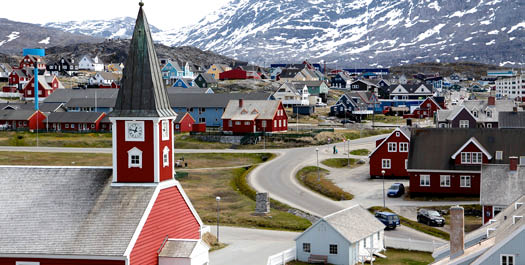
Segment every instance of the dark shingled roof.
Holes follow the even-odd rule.
[[[247,94],[243,93],[222,93],[218,94],[169,94],[170,103],[173,108],[184,107],[188,108],[195,107],[206,107],[225,108],[230,100],[244,99],[245,100],[267,100],[271,95],[267,93],[251,93]]]
[[[480,165],[456,165],[450,157],[455,153],[473,136],[490,154],[494,158],[488,163],[509,163],[509,156],[525,156],[525,129],[473,128],[418,128],[412,129],[408,162],[408,169],[458,170],[480,170]],[[503,151],[503,160],[495,160],[495,155],[496,151]]]
[[[2,190],[0,194],[0,253],[20,254],[73,255],[123,256],[156,187],[111,187],[112,170],[108,168],[46,167],[0,167],[0,186]]]
[[[149,25],[147,21],[146,16],[141,5],[136,22],[128,56],[126,60],[121,86],[114,109],[109,116],[118,117],[168,117],[177,115],[170,106],[167,92],[164,86],[160,69],[159,63],[152,38]]]
[[[519,112],[515,112],[509,111],[511,112],[499,112],[498,123],[498,127],[501,128],[525,128],[525,112],[521,111]]]
[[[0,110],[0,120],[9,120],[13,121],[22,120],[27,120],[37,111],[33,110],[28,110],[24,109],[20,110],[12,110],[8,109],[6,110]]]
[[[65,122],[70,123],[94,123],[99,117],[105,113],[101,112],[53,112],[55,113],[50,113],[44,122],[45,123],[49,122],[52,123],[61,123]]]
[[[114,98],[98,98],[98,96],[96,101],[95,102],[95,98],[71,98],[66,105],[67,108],[86,107],[93,107],[98,106],[96,107],[110,108],[114,107],[116,99]]]
[[[97,99],[106,98],[111,98],[115,99],[120,89],[57,89],[49,96],[45,99],[44,103],[68,103],[71,99],[76,98],[95,98],[96,94]]]

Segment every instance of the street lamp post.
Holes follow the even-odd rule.
[[[220,221],[219,216],[220,216],[219,214],[220,212],[219,203],[221,199],[221,197],[219,196],[216,197],[217,207],[217,243],[221,242],[219,240],[219,219]]]
[[[349,151],[350,145],[350,139],[347,139],[348,146],[347,149],[347,154],[348,160],[347,164],[348,162],[348,167],[350,167],[350,149]]]
[[[385,170],[383,170],[381,171],[383,179],[383,185],[382,183],[383,189],[383,208],[386,208],[385,193]]]
[[[319,148],[316,148],[317,162],[317,176],[318,176],[317,180],[318,182],[320,181],[320,177],[319,164]]]

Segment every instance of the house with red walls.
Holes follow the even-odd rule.
[[[53,112],[55,113],[50,113],[44,121],[45,127],[48,131],[66,132],[96,132],[101,131],[101,121],[105,118],[106,114],[103,112]]]
[[[195,121],[188,112],[184,112],[186,113],[177,113],[177,117],[174,122],[175,128],[175,132],[189,132],[193,131],[193,126],[195,123]]]
[[[246,70],[241,66],[237,67],[237,68],[219,73],[219,79],[222,80],[226,80],[247,79],[261,79],[261,77],[257,72],[257,71],[250,70]]]
[[[43,112],[39,111],[32,110],[26,109],[15,110],[9,109],[0,110],[0,126],[4,126],[10,130],[41,130],[45,129],[44,122],[46,116]]]
[[[428,97],[410,114],[404,115],[404,118],[419,118],[421,119],[426,118],[430,118],[434,117],[435,113],[440,110],[446,109],[446,107],[443,100],[442,102],[441,100],[442,104],[438,103],[434,97]]]
[[[19,67],[20,69],[29,68],[34,68],[36,62],[38,70],[42,70],[45,71],[46,69],[46,64],[45,60],[41,57],[37,55],[25,55],[20,62]]]
[[[39,99],[43,99],[47,97],[52,94],[55,90],[63,87],[61,83],[56,76],[48,76],[38,75],[38,87]],[[35,95],[34,96],[35,90],[35,84],[34,77],[32,77],[27,84],[23,87],[22,92],[23,97],[27,99],[34,99]]]
[[[122,87],[119,91],[113,111],[109,114],[113,129],[112,139],[113,167],[68,167],[0,166],[0,184],[4,190],[0,194],[0,226],[2,230],[0,237],[0,265],[54,265],[59,264],[96,265],[209,264],[208,247],[202,242],[203,224],[179,182],[175,178],[173,149],[174,143],[173,124],[176,114],[170,107],[166,89],[163,84],[154,44],[141,2],[123,76]],[[127,95],[133,95],[143,100],[133,99]]]
[[[240,99],[238,100],[230,100],[222,116],[223,127],[223,131],[236,134],[239,133],[279,132],[288,130],[288,118],[281,101],[253,100],[246,100]]]
[[[509,157],[515,157],[525,156],[525,129],[465,128],[418,128],[411,131],[411,136],[407,168],[410,178],[410,194],[417,194],[439,196],[447,195],[480,196],[480,190],[482,165],[493,164],[509,164]]]
[[[13,71],[9,74],[8,85],[7,87],[13,87],[17,90],[22,90],[23,87],[28,83],[30,78],[24,70],[18,69],[13,69]],[[3,92],[7,92],[9,91],[5,91]],[[10,91],[12,91],[11,88]]]
[[[376,148],[370,153],[369,158],[370,174],[371,178],[379,177],[383,176],[382,171],[385,171],[384,177],[393,177],[397,178],[404,177],[408,177],[407,166],[408,156],[410,141],[410,129],[407,127],[402,127],[400,128],[396,128],[391,134],[386,137],[376,141]]]

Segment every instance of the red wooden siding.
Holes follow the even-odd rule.
[[[370,156],[370,176],[377,177],[382,177],[381,171],[385,170],[385,177],[407,177],[409,176],[405,166],[406,166],[405,162],[408,158],[408,152],[400,152],[400,143],[409,143],[409,139],[402,133],[398,131],[394,131],[388,138],[384,139],[384,143]],[[391,168],[389,169],[382,169],[382,159],[390,159]],[[388,143],[396,143],[396,152],[388,152]],[[399,136],[396,136],[398,132]]]
[[[200,239],[200,226],[197,220],[193,215],[191,211],[177,187],[172,187],[161,190],[144,226],[130,254],[130,265],[149,265],[158,264],[158,256],[157,251],[160,247],[165,237],[180,239]]]
[[[173,134],[171,132],[169,135],[169,140],[162,140],[162,120],[159,124],[159,151],[158,149],[159,155],[159,180],[161,181],[168,180],[173,178],[173,167],[172,163],[173,155],[173,150],[172,146]],[[163,162],[164,148],[166,147],[170,150],[169,155],[169,166],[165,167]],[[169,120],[168,125],[168,131],[172,132],[172,120]]]
[[[16,262],[24,261],[31,262],[40,262],[40,265],[86,265],[125,265],[125,260],[97,260],[75,259],[52,259],[30,258],[0,258],[0,265],[16,265]]]
[[[38,111],[36,111],[29,119],[29,129],[34,130],[36,130],[38,127],[38,130],[43,130],[45,129],[45,125],[43,122],[46,118],[46,117],[42,112]]]
[[[488,158],[475,144],[471,143],[467,145],[461,152],[481,152],[482,154],[483,159],[483,163],[487,163],[489,162]],[[456,156],[455,161],[456,166],[461,164],[461,153],[460,153]]]
[[[452,195],[480,195],[480,173],[446,173],[444,172],[440,173],[410,172],[410,192],[413,194],[423,194],[421,193],[439,195],[437,194]],[[440,175],[450,175],[450,187],[440,187]],[[460,180],[461,176],[471,176],[471,187],[460,187]],[[420,186],[420,175],[430,175],[430,186]]]
[[[153,123],[152,121],[144,121],[145,125],[144,140],[143,142],[132,142],[134,141],[127,142],[125,135],[125,121],[119,119],[117,122],[117,165],[117,174],[118,182],[145,182],[154,182],[154,156]],[[136,147],[142,151],[142,168],[128,168],[128,151],[134,147]]]
[[[178,132],[191,132],[193,124],[195,124],[195,120],[189,114],[185,114],[183,118],[177,123],[175,125],[175,131]]]
[[[272,132],[287,131],[288,127],[288,120],[286,112],[283,107],[282,102],[275,111],[274,116],[272,120],[263,120],[264,119],[247,120],[231,121],[231,127],[230,124],[230,119],[223,119],[223,131],[238,133],[268,132]],[[266,127],[262,127],[264,121],[266,122]],[[283,113],[279,115],[279,109]],[[253,126],[255,122],[255,127]]]

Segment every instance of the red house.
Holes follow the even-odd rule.
[[[376,147],[369,156],[370,160],[369,162],[370,166],[370,174],[371,178],[382,177],[382,171],[385,171],[384,177],[408,177],[408,173],[406,169],[407,163],[410,139],[410,130],[406,127],[401,128],[397,128],[387,137],[376,141]]]
[[[9,76],[8,86],[10,87],[14,87],[20,90],[26,85],[29,81],[30,77],[26,74],[24,70],[18,69],[13,69]],[[6,92],[8,91],[3,91]]]
[[[425,129],[412,129],[411,140],[408,162],[408,171],[410,178],[410,194],[439,195],[463,195],[480,196],[480,182],[481,165],[486,164],[495,164],[508,163],[508,156],[515,156],[519,157],[525,155],[525,141],[523,137],[525,129],[463,128],[429,128]]]
[[[287,131],[287,122],[288,118],[281,101],[267,100],[246,100],[240,99],[238,100],[230,100],[227,105],[222,118],[224,132],[239,133],[273,132]]]
[[[62,86],[56,76],[38,76],[38,84],[39,98],[46,98],[57,89]],[[35,95],[34,94],[34,77],[32,77],[28,83],[24,87],[22,91],[24,98],[28,99],[34,99]]]
[[[44,122],[47,130],[65,132],[96,132],[101,131],[101,121],[105,118],[106,114],[102,112],[54,112],[49,114],[47,118]]]
[[[173,121],[176,115],[169,105],[150,31],[141,4],[128,56],[124,73],[124,81],[110,119],[113,125],[113,164],[112,168],[98,167],[16,167],[8,166],[0,167],[0,186],[4,189],[0,196],[0,223],[2,227],[0,246],[0,265],[55,265],[60,264],[135,265],[182,264],[209,264],[208,247],[201,241],[203,224],[180,184],[174,177],[173,136]],[[136,95],[144,101],[132,100],[126,95]]]
[[[191,132],[192,130],[193,125],[195,124],[195,120],[187,112],[185,113],[177,113],[177,117],[175,121],[175,132]]]
[[[219,79],[222,80],[227,80],[246,79],[261,79],[260,75],[255,71],[252,71],[246,70],[242,67],[237,67],[237,68],[227,71],[223,72],[219,74]]]
[[[406,115],[404,115],[404,118],[421,118],[419,119],[426,118],[430,118],[434,117],[434,114],[439,110],[446,109],[445,105],[444,104],[440,104],[433,98],[435,97],[427,97],[413,112],[413,113]]]
[[[20,109],[18,110],[7,109],[3,110],[0,110],[0,125],[6,126],[6,129],[17,130],[37,130],[41,130],[45,129],[44,122],[46,118],[45,114],[40,111],[28,110]]]
[[[35,63],[37,63],[37,68],[40,70],[46,70],[46,65],[45,61],[42,57],[35,55],[26,55],[20,62],[20,69],[29,68],[34,68]]]

